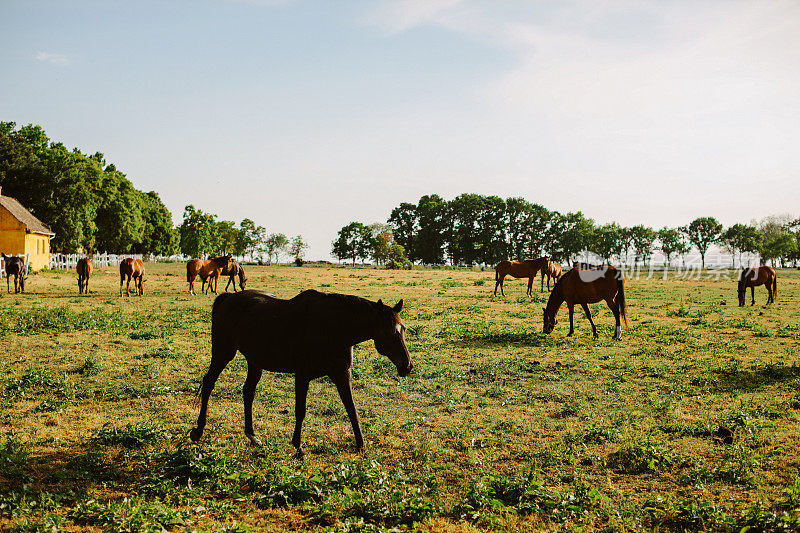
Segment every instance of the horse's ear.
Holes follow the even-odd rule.
[[[403,299],[402,299],[393,307],[393,311],[396,313],[400,313],[402,309],[403,305]]]
[[[382,299],[379,299],[377,303],[379,307],[383,306],[383,304]]]
[[[542,311],[545,312],[546,312],[546,308],[542,308]]]

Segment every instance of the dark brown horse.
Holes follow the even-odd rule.
[[[627,328],[628,325],[622,273],[613,267],[607,267],[602,269],[583,270],[572,269],[563,275],[556,283],[550,295],[547,305],[543,310],[544,316],[544,324],[543,331],[547,334],[551,333],[557,322],[556,316],[561,303],[566,302],[569,311],[570,329],[568,336],[574,335],[573,317],[575,304],[580,304],[591,324],[594,338],[598,336],[588,305],[604,300],[613,313],[616,321],[614,340],[621,340],[620,316],[624,321]]]
[[[738,289],[739,307],[745,306],[746,290],[747,286],[751,288],[751,305],[755,304],[754,295],[754,290],[755,286],[765,285],[768,292],[768,297],[767,304],[773,303],[777,295],[777,276],[774,268],[767,266],[761,266],[756,269],[748,268],[743,269],[739,278],[738,285]]]
[[[229,267],[232,260],[232,254],[213,258],[206,260],[196,259],[192,259],[187,262],[187,281],[189,284],[189,293],[195,296],[194,285],[195,280],[198,276],[202,279],[201,291],[205,294],[210,290],[216,294],[217,292],[217,282],[223,270]],[[205,286],[208,282],[208,287]]]
[[[123,296],[123,286],[127,279],[126,295],[130,297],[130,286],[131,280],[133,280],[136,294],[142,297],[143,293],[143,284],[145,281],[145,269],[141,259],[126,258],[119,264],[120,276],[120,296]]]
[[[501,291],[501,295],[504,296],[503,287],[505,276],[511,276],[517,278],[528,278],[527,295],[532,296],[532,283],[538,272],[546,268],[549,263],[549,257],[546,256],[535,259],[527,259],[521,262],[505,260],[499,262],[496,266],[496,285],[494,291],[494,296],[496,296],[498,285]]]
[[[25,259],[17,256],[7,256],[3,253],[2,253],[7,281],[7,289],[10,294],[10,277],[14,275],[15,281],[15,293],[24,293],[25,281],[27,277]]]
[[[553,279],[555,284],[563,273],[561,265],[558,263],[550,261],[547,267],[542,270],[541,278],[542,284],[542,292],[544,285],[544,279],[547,275],[547,283],[548,291],[550,288],[550,280]]]
[[[413,367],[405,341],[405,327],[399,316],[403,301],[391,308],[380,301],[376,303],[359,297],[308,290],[289,300],[279,299],[264,291],[246,290],[236,293],[225,293],[216,297],[212,309],[212,355],[209,369],[203,378],[200,392],[201,404],[197,425],[190,433],[191,440],[201,439],[206,422],[208,401],[218,376],[239,350],[248,362],[248,373],[243,389],[245,434],[254,446],[262,444],[254,435],[252,419],[252,405],[256,386],[264,371],[295,373],[295,427],[292,441],[298,456],[302,456],[301,430],[306,411],[306,399],[310,381],[327,375],[336,386],[352,425],[357,448],[363,450],[364,442],[357,413],[353,400],[351,366],[354,345],[373,338],[377,352],[388,357],[395,365],[400,376],[408,375]]]
[[[79,294],[88,293],[88,282],[92,273],[93,267],[91,259],[87,257],[80,259],[77,264],[76,269],[78,277],[78,282]]]
[[[225,288],[225,292],[227,292],[229,286],[233,283],[233,289],[236,293],[236,283],[235,279],[238,275],[240,288],[243,291],[246,287],[247,279],[244,270],[239,263],[232,259],[231,262],[222,270],[221,275],[224,276],[230,276]]]

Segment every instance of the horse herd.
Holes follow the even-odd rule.
[[[290,299],[280,299],[265,291],[245,289],[247,279],[241,266],[229,255],[204,260],[194,259],[187,262],[187,280],[190,294],[194,294],[194,281],[200,276],[202,293],[216,292],[218,279],[225,274],[234,286],[234,293],[224,293],[216,297],[212,307],[211,329],[212,339],[210,366],[203,377],[199,392],[200,410],[196,425],[190,432],[190,438],[197,442],[202,436],[206,425],[209,398],[220,373],[239,351],[246,357],[248,368],[243,393],[245,434],[253,445],[261,445],[253,430],[252,406],[256,387],[264,371],[291,373],[295,375],[295,425],[292,441],[297,457],[303,457],[301,434],[310,380],[328,376],[335,385],[350,420],[358,450],[364,449],[364,440],[352,393],[352,358],[354,345],[373,339],[377,351],[391,360],[401,377],[408,375],[414,367],[405,341],[405,326],[399,315],[403,307],[403,300],[392,306],[358,297],[307,290]],[[498,286],[503,296],[503,280],[507,276],[528,278],[527,294],[531,296],[534,277],[541,272],[543,290],[545,277],[556,280],[543,312],[543,332],[550,334],[557,323],[556,316],[561,305],[567,303],[570,321],[570,336],[574,333],[573,312],[576,304],[582,307],[591,325],[594,337],[599,336],[587,304],[605,301],[614,315],[616,323],[614,339],[621,339],[621,320],[628,324],[622,272],[614,267],[587,268],[577,265],[565,273],[558,264],[545,257],[520,262],[502,261],[496,267],[495,297]],[[769,304],[777,297],[776,273],[772,267],[763,266],[756,269],[744,269],[739,277],[738,287],[739,305],[744,306],[747,286],[751,288],[751,306],[754,302],[754,286],[766,285]],[[131,280],[137,295],[144,295],[145,269],[142,260],[129,258],[120,263],[120,297],[126,282],[129,296]],[[16,287],[24,291],[24,260],[4,256],[7,280],[14,274]],[[92,270],[91,258],[79,260],[77,267],[79,294],[87,293]],[[242,290],[236,293],[236,276]]]
[[[229,255],[212,258],[207,260],[191,259],[187,262],[187,281],[189,285],[189,293],[195,295],[194,282],[199,276],[202,282],[201,290],[205,295],[210,291],[216,294],[218,279],[222,276],[230,277],[224,291],[233,283],[233,289],[236,293],[236,278],[238,277],[240,289],[245,290],[247,280],[243,268]],[[140,259],[126,258],[120,262],[119,268],[120,278],[120,296],[123,296],[123,286],[125,286],[125,294],[130,297],[130,285],[133,280],[135,294],[141,296],[145,293],[143,284],[146,280],[144,262]],[[87,257],[79,260],[76,267],[78,278],[78,286],[79,294],[88,293],[88,281],[92,274],[93,267],[91,258]]]

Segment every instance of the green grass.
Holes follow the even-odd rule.
[[[200,444],[187,439],[198,415],[194,400],[210,357],[210,307],[214,296],[188,296],[180,264],[149,264],[145,297],[119,298],[114,269],[97,270],[89,296],[77,297],[72,274],[46,273],[30,276],[25,294],[0,297],[0,531],[407,531],[573,531],[658,529],[672,531],[783,531],[800,529],[800,334],[800,273],[779,271],[780,299],[767,308],[762,290],[754,307],[737,308],[735,281],[640,280],[626,282],[631,324],[620,343],[612,341],[613,317],[602,303],[590,307],[601,338],[594,340],[582,310],[575,313],[576,334],[569,339],[565,307],[551,336],[542,334],[543,293],[525,298],[525,281],[507,280],[505,298],[492,296],[494,272],[439,270],[394,271],[342,268],[248,267],[249,284],[288,298],[309,287],[394,302],[405,299],[403,315],[415,371],[404,379],[368,341],[355,349],[354,392],[368,448],[356,454],[349,422],[333,385],[326,378],[312,383],[304,432],[306,461],[292,459],[294,384],[291,375],[265,374],[258,387],[254,408],[256,431],[265,446],[251,448],[243,434],[241,389],[248,366],[240,355],[223,371],[212,396],[208,427]],[[726,442],[717,436],[722,425],[733,434]]]

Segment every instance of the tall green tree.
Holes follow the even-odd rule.
[[[414,241],[418,228],[418,219],[417,206],[411,203],[404,202],[392,210],[387,223],[391,225],[394,240],[403,246],[407,257],[413,261],[417,259],[417,255],[414,249]]]
[[[756,227],[738,223],[726,229],[720,237],[720,241],[724,248],[732,254],[732,269],[735,265],[735,258],[738,253],[740,266],[742,263],[742,253],[756,253],[760,248],[763,239],[761,234]]]
[[[370,231],[371,256],[376,265],[386,264],[389,258],[390,249],[394,242],[392,225],[379,223],[374,223],[367,226]]]
[[[179,228],[180,240],[180,248],[182,253],[191,257],[200,258],[204,258],[216,251],[217,235],[216,215],[206,213],[201,210],[197,209],[192,205],[187,205],[184,210],[183,221]]]
[[[143,237],[140,245],[134,247],[134,253],[150,253],[156,255],[169,256],[178,252],[180,238],[178,230],[173,227],[172,216],[156,192],[152,191],[142,194],[142,214],[144,221]]]
[[[702,268],[705,268],[705,256],[710,245],[717,242],[722,232],[723,226],[714,217],[701,217],[694,220],[687,226],[680,230],[687,236],[690,243],[696,247],[701,256]]]
[[[605,263],[610,264],[613,257],[619,255],[621,251],[620,245],[622,241],[622,228],[616,223],[611,223],[595,227],[590,242],[590,251],[602,258]]]
[[[646,262],[651,256],[653,251],[653,247],[656,237],[656,232],[651,228],[641,225],[637,225],[629,228],[629,234],[631,238],[631,245],[634,251],[634,264],[641,262]]]
[[[507,254],[506,247],[506,230],[505,201],[497,196],[481,196],[480,201],[480,208],[476,214],[476,228],[478,232],[478,254],[476,259],[485,265],[492,265],[505,258]]]
[[[290,254],[293,256],[295,264],[299,266],[303,265],[305,253],[309,246],[308,244],[302,235],[297,235],[291,239],[289,250]]]
[[[477,194],[461,194],[448,203],[448,217],[449,221],[448,242],[448,255],[453,265],[465,264],[470,265],[477,263],[480,259],[479,255],[483,236],[477,227],[477,216],[483,205],[483,198]]]
[[[415,252],[415,259],[420,261],[424,264],[435,265],[444,264],[445,246],[448,234],[448,203],[437,194],[425,195],[421,197],[416,208],[419,229],[414,239],[413,248]]]
[[[664,227],[657,231],[657,235],[659,242],[659,249],[666,259],[666,266],[669,266],[674,255],[683,254],[687,253],[689,249],[680,230],[675,228]]]
[[[557,239],[555,235],[550,232],[550,224],[558,212],[551,212],[541,205],[534,203],[529,206],[525,223],[528,233],[526,248],[526,254],[528,258],[537,258],[544,255],[551,255]]]
[[[372,239],[372,235],[370,229],[362,223],[358,222],[352,222],[339,230],[337,239],[332,244],[332,255],[340,260],[345,259],[351,259],[354,266],[357,259],[365,259],[369,257],[373,248]]]
[[[51,142],[41,127],[32,125],[18,127],[12,122],[0,122],[0,182],[4,194],[14,197],[55,232],[52,249],[68,252],[101,248],[113,252],[159,253],[164,250],[175,251],[176,234],[172,227],[171,216],[157,196],[151,197],[137,190],[126,176],[112,164],[107,164],[102,153],[87,155],[77,149],[69,150],[61,142]],[[148,228],[149,221],[157,224],[155,229]]]
[[[505,218],[507,242],[506,256],[510,259],[521,262],[524,258],[525,252],[530,242],[530,235],[538,229],[530,226],[530,221],[532,210],[532,204],[523,198],[519,197],[505,199]]]
[[[554,258],[566,261],[571,264],[574,259],[580,259],[580,253],[590,248],[594,225],[593,220],[585,217],[581,211],[564,215],[554,213],[549,230],[554,237],[551,252]]]
[[[281,253],[285,253],[289,244],[289,240],[284,233],[274,233],[269,235],[265,241],[264,250],[267,254],[270,261],[274,260],[277,264]]]

